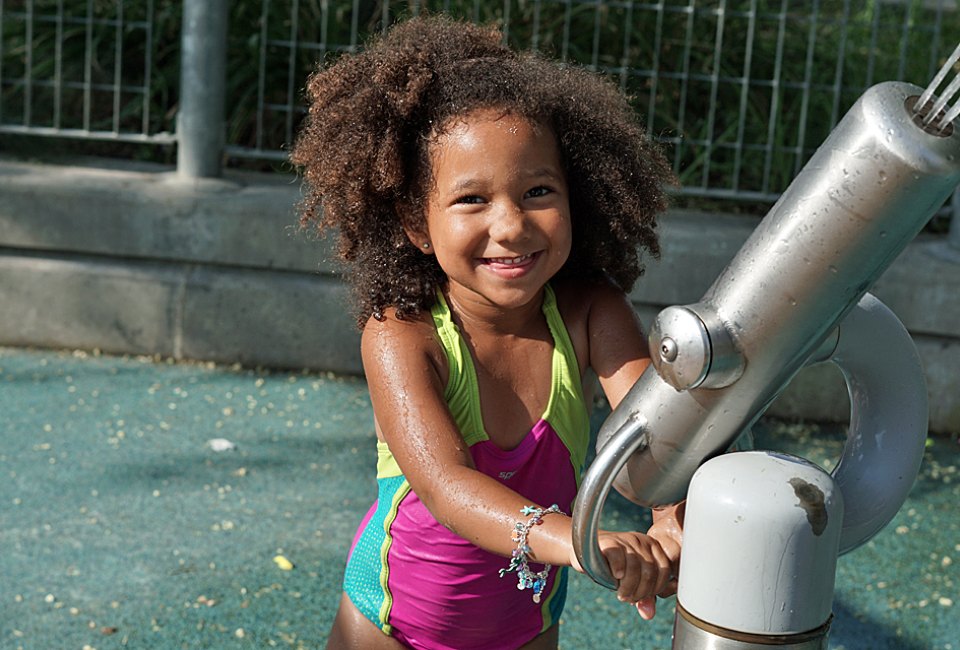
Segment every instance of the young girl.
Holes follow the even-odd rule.
[[[642,271],[639,248],[656,256],[655,214],[666,207],[662,187],[673,180],[668,165],[646,139],[629,105],[616,89],[587,72],[507,49],[499,31],[439,18],[416,18],[396,27],[362,53],[345,56],[309,79],[310,111],[291,157],[305,172],[304,222],[335,229],[358,304],[364,367],[371,394],[378,444],[378,499],[363,520],[350,552],[339,609],[327,648],[412,648],[449,649],[556,648],[569,566],[579,569],[572,547],[570,513],[587,452],[589,425],[584,386],[587,369],[593,369],[610,404],[616,405],[650,362],[644,339],[626,294]],[[648,534],[603,532],[598,543],[618,583],[617,596],[652,618],[656,594],[669,595],[679,555],[680,529],[673,511],[658,512]]]

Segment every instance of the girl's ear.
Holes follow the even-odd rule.
[[[425,220],[420,212],[412,205],[404,201],[399,201],[396,208],[400,224],[407,238],[412,244],[416,248],[425,254],[433,254],[432,243],[427,229]]]
[[[413,245],[425,254],[433,254],[433,248],[428,234],[405,228],[406,236]]]

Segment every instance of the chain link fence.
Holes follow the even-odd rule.
[[[713,200],[769,202],[777,198],[851,103],[871,84],[896,78],[925,86],[960,39],[958,0],[667,0],[648,2],[608,0],[457,0],[393,2],[386,0],[276,0],[163,2],[159,0],[0,0],[0,148],[4,134],[121,142],[186,149],[197,132],[217,135],[202,142],[200,155],[212,160],[198,175],[216,175],[223,161],[283,161],[304,111],[300,89],[316,63],[356,50],[371,36],[406,16],[442,11],[467,20],[498,23],[512,46],[533,49],[595,70],[612,78],[630,97],[653,137],[664,144],[687,196]],[[226,33],[222,39],[204,32],[213,29]],[[225,66],[209,65],[219,57]]]

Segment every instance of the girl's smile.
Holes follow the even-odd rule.
[[[541,252],[538,252],[511,258],[486,258],[481,261],[491,272],[507,278],[516,278],[520,277],[533,267]]]
[[[426,233],[409,233],[415,244],[426,237],[429,254],[434,254],[449,280],[448,290],[458,298],[469,298],[503,308],[524,305],[538,299],[543,285],[564,265],[570,253],[572,239],[567,185],[556,138],[550,129],[503,110],[488,109],[475,111],[458,120],[438,136],[431,147],[432,186],[426,214]]]

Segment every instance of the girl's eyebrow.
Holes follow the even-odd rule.
[[[525,174],[530,177],[539,177],[544,176],[563,181],[564,175],[552,167],[541,167],[529,171]]]
[[[485,180],[479,177],[471,176],[456,180],[453,184],[448,186],[445,191],[451,194],[456,194],[467,191],[473,191],[485,187]],[[546,177],[561,183],[565,179],[564,175],[552,167],[538,167],[521,173],[524,178],[535,178]]]
[[[481,188],[484,184],[481,179],[474,177],[466,177],[458,180],[446,189],[448,193],[455,194],[465,191],[469,191]]]

